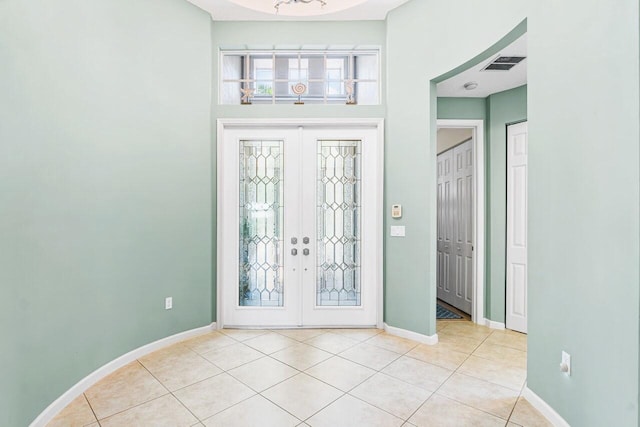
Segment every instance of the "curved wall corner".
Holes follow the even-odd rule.
[[[179,333],[156,341],[133,350],[126,354],[121,356],[99,368],[81,380],[64,393],[43,411],[30,425],[30,427],[44,427],[62,410],[81,394],[102,379],[121,368],[132,362],[144,356],[168,346],[193,337],[204,334],[216,329],[216,323],[212,323],[211,325]]]

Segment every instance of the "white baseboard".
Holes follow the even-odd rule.
[[[484,325],[492,329],[501,330],[506,330],[505,323],[501,322],[496,322],[485,318],[484,321]]]
[[[100,367],[78,382],[47,407],[30,425],[30,427],[41,427],[47,424],[63,409],[82,393],[103,378],[120,368],[148,354],[167,346],[184,340],[192,337],[206,333],[216,329],[216,324],[215,322],[210,325],[182,332],[156,341],[135,349]]]
[[[522,396],[536,409],[552,424],[556,427],[570,427],[570,424],[561,416],[549,405],[541,398],[535,393],[526,386],[525,387],[522,392]]]
[[[422,343],[430,345],[434,345],[438,343],[438,335],[436,334],[430,336],[421,334],[408,330],[390,326],[384,322],[384,330],[388,333],[396,336],[413,340]]]

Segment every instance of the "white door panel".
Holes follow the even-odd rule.
[[[471,313],[473,289],[473,160],[473,141],[470,140],[438,155],[438,243],[437,247],[439,260],[437,273],[438,291],[438,298],[467,313]]]
[[[527,191],[528,186],[527,177],[527,152],[528,148],[527,129],[527,122],[509,126],[507,130],[507,253],[506,324],[507,328],[526,333],[527,329]]]
[[[222,251],[223,283],[217,284],[224,287],[224,320],[227,325],[245,325],[247,320],[259,316],[266,326],[298,325],[301,320],[295,303],[299,298],[300,289],[295,271],[299,269],[299,258],[291,255],[288,243],[293,236],[292,229],[299,217],[294,210],[286,209],[289,204],[299,204],[297,191],[291,191],[290,186],[297,178],[299,162],[294,161],[289,165],[289,161],[299,156],[296,130],[279,130],[265,133],[258,130],[230,130],[225,133],[224,168],[223,192],[220,199],[224,207],[224,223],[220,231],[224,235]],[[252,190],[251,200],[241,200],[241,186],[245,185],[240,178],[245,169],[253,169],[248,179],[263,191]],[[270,214],[278,224],[278,233],[264,230],[264,217]],[[275,204],[273,199],[279,190],[283,207],[266,210],[268,202]],[[257,283],[250,298],[245,297],[246,280]],[[253,265],[248,269],[241,269],[241,264],[248,263],[250,257]],[[273,172],[279,168],[281,180],[274,179]],[[243,164],[241,156],[243,150],[249,159]],[[269,145],[276,145],[280,147],[278,155]],[[254,149],[256,155],[249,155],[249,149]],[[274,164],[274,157],[278,157],[278,164]],[[247,206],[244,213],[241,205]],[[269,229],[275,229],[273,222]],[[248,241],[243,245],[242,238]],[[275,264],[273,258],[279,258]],[[284,167],[285,160],[289,167]]]

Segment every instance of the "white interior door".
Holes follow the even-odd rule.
[[[469,140],[443,153],[438,156],[438,261],[437,268],[438,298],[471,315],[472,307],[473,285],[473,214],[474,164],[473,141]]]
[[[222,272],[222,318],[224,326],[376,326],[377,319],[379,271],[378,206],[381,202],[378,184],[377,129],[328,129],[299,127],[286,129],[226,129],[224,135],[222,184],[224,204],[219,222],[224,254],[220,257]]]
[[[448,150],[437,156],[437,266],[437,295],[439,299],[449,303],[453,298],[454,288],[450,273],[450,266],[452,265],[453,231],[452,217],[453,173],[453,150]]]
[[[527,122],[508,126],[507,131],[507,245],[506,278],[507,282],[506,293],[506,327],[523,333],[527,333],[527,199],[527,161],[528,151]]]

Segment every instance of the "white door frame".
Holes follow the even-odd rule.
[[[220,200],[219,194],[222,194],[225,182],[224,153],[224,130],[235,128],[258,128],[307,127],[316,129],[357,128],[372,128],[377,130],[378,148],[377,158],[378,180],[376,185],[381,196],[378,201],[375,211],[376,234],[375,238],[377,246],[376,256],[377,278],[375,285],[377,290],[376,325],[379,329],[383,328],[383,220],[384,156],[384,119],[378,118],[357,118],[351,119],[329,118],[289,119],[285,118],[269,119],[248,119],[231,118],[231,119],[217,119],[217,142],[215,146],[217,166],[217,199]],[[216,328],[224,328],[224,286],[221,286],[225,266],[223,261],[222,252],[226,230],[222,226],[225,213],[221,203],[217,203],[217,230],[216,243],[217,247],[216,270]]]
[[[439,119],[437,123],[437,128],[468,128],[473,130],[474,169],[473,173],[474,185],[473,207],[474,223],[474,253],[473,276],[473,297],[471,318],[474,323],[491,326],[491,322],[484,317],[484,302],[485,288],[484,283],[485,249],[485,184],[484,149],[484,120],[477,120]]]

